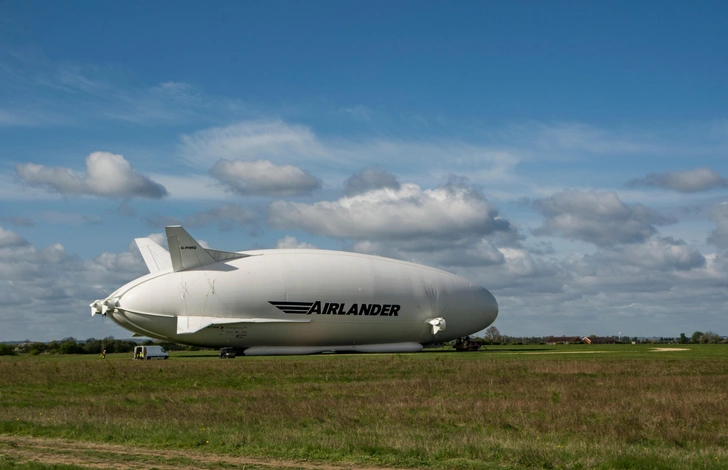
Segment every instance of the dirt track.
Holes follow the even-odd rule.
[[[291,461],[275,459],[261,459],[214,454],[183,450],[164,450],[99,443],[58,439],[0,435],[0,466],[5,463],[22,464],[32,462],[44,464],[62,464],[94,469],[147,469],[152,467],[162,470],[180,470],[234,468],[243,468],[247,470],[262,469],[312,469],[335,470],[353,469],[368,470],[381,470],[385,467],[363,467],[351,465],[338,465],[310,463],[305,461]]]

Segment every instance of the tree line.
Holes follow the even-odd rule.
[[[140,342],[129,340],[116,339],[112,336],[102,339],[90,338],[84,341],[79,341],[72,337],[56,340],[49,342],[33,342],[27,341],[21,344],[15,345],[0,343],[0,355],[5,355],[28,354],[32,355],[47,354],[100,354],[105,350],[107,354],[118,353],[128,353],[133,351],[135,346],[144,345],[160,345],[166,350],[185,350],[189,347],[169,342],[156,342],[152,340],[147,340]]]

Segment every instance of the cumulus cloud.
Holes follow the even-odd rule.
[[[159,199],[167,195],[167,190],[160,184],[136,172],[122,155],[113,154],[108,152],[92,152],[86,159],[87,171],[85,175],[78,175],[68,168],[60,167],[52,168],[32,163],[16,165],[16,171],[19,178],[31,186],[36,186],[60,193],[67,196],[90,195],[108,198],[144,198]]]
[[[674,270],[683,271],[704,267],[706,263],[704,256],[695,248],[687,245],[684,241],[666,237],[648,240],[643,243],[616,247],[593,255],[595,259],[603,265],[633,266],[660,271],[670,271]]]
[[[728,187],[728,181],[713,170],[708,168],[697,168],[692,170],[658,173],[650,173],[645,178],[632,180],[627,183],[628,187],[654,187],[688,193],[710,190],[717,187]]]
[[[323,182],[306,171],[291,165],[276,165],[266,160],[245,161],[241,160],[228,160],[223,158],[217,161],[210,171],[210,175],[222,183],[231,191],[243,195],[286,196],[308,193],[315,189],[320,189]]]
[[[0,248],[26,245],[27,241],[23,237],[16,233],[10,230],[6,230],[0,226]]]
[[[308,243],[299,241],[294,237],[289,235],[277,241],[276,248],[281,249],[313,249],[317,248],[317,247]]]
[[[708,238],[708,242],[722,248],[728,248],[728,201],[715,205],[712,210],[712,217],[716,224],[716,229],[713,230]]]
[[[509,221],[500,217],[497,208],[486,200],[484,196],[471,188],[451,185],[425,190],[414,184],[404,184],[399,188],[382,188],[343,198],[333,202],[323,201],[312,204],[278,201],[270,205],[269,218],[273,226],[297,228],[312,233],[340,238],[384,240],[439,239],[451,240],[475,235],[483,236],[497,232],[515,232]]]
[[[147,269],[140,255],[128,252],[120,253],[103,253],[93,259],[84,260],[77,256],[67,253],[63,245],[56,243],[40,249],[26,243],[21,246],[0,247],[0,321],[4,325],[0,334],[3,340],[22,340],[32,334],[32,340],[46,341],[71,336],[83,338],[91,336],[100,337],[101,321],[93,321],[88,315],[88,304],[95,299],[104,297],[123,284],[146,273]],[[110,324],[106,330],[105,335],[114,334],[131,335]]]
[[[225,204],[207,210],[198,212],[182,218],[161,216],[157,215],[146,218],[147,223],[153,227],[163,227],[171,225],[183,225],[187,227],[199,227],[217,223],[220,229],[224,231],[230,230],[237,226],[244,226],[254,220],[255,214],[251,211],[239,205],[233,204]]]
[[[359,171],[346,180],[344,184],[345,196],[352,196],[364,193],[374,189],[391,188],[396,190],[401,187],[395,176],[377,167],[368,167]]]
[[[664,225],[677,222],[674,218],[664,216],[640,204],[627,205],[620,200],[616,193],[608,192],[568,190],[554,194],[550,197],[534,201],[533,207],[545,216],[542,226],[532,232],[536,235],[560,235],[566,238],[580,240],[600,246],[610,246],[622,243],[639,243],[649,238],[657,232],[656,225]]]

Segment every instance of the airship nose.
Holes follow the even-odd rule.
[[[488,325],[492,324],[496,319],[499,313],[499,309],[497,301],[493,295],[486,289],[482,288],[481,300],[483,307],[483,313],[484,319]]]

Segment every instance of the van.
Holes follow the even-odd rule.
[[[133,359],[145,360],[158,359],[168,359],[169,356],[165,349],[160,346],[136,346],[134,349],[134,355]]]

